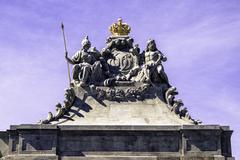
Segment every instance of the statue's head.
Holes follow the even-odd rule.
[[[155,41],[156,40],[150,39],[147,41],[147,49],[145,50],[150,51],[156,51],[157,49]]]
[[[88,36],[86,36],[82,41],[81,43],[84,50],[86,50],[90,49],[91,45],[91,43],[88,38]]]

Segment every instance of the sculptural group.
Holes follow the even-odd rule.
[[[83,39],[81,44],[82,46],[70,59],[66,50],[65,57],[68,63],[73,64],[71,86],[66,93],[67,98],[64,102],[64,105],[58,104],[56,106],[57,113],[54,117],[52,113],[49,113],[47,120],[41,122],[44,123],[48,123],[51,121],[56,120],[68,111],[75,99],[73,88],[79,87],[85,91],[89,97],[90,95],[98,101],[102,101],[106,100],[111,101],[137,101],[157,97],[166,102],[169,110],[181,118],[184,117],[196,124],[201,123],[191,118],[186,107],[183,107],[183,103],[181,99],[175,99],[175,97],[178,93],[175,87],[172,87],[169,82],[162,63],[167,61],[167,57],[158,49],[155,40],[149,39],[147,42],[145,50],[141,51],[138,44],[134,44],[134,39],[129,36],[128,35],[131,29],[127,24],[122,22],[122,19],[118,19],[118,22],[114,23],[109,29],[113,36],[108,37],[106,41],[106,46],[100,51],[90,45],[91,43],[88,36]]]
[[[72,77],[73,79],[73,83],[78,84],[82,87],[91,85],[102,86],[112,86],[120,84],[126,84],[130,85],[136,82],[159,85],[164,85],[170,87],[167,76],[164,70],[162,63],[166,61],[167,59],[159,49],[158,51],[155,41],[151,39],[147,42],[146,50],[140,53],[140,49],[136,43],[134,46],[134,39],[126,35],[118,35],[109,37],[106,42],[106,47],[99,52],[95,47],[91,48],[91,43],[87,35],[82,41],[82,48],[76,52],[72,58],[68,58],[68,54],[66,51],[65,57],[68,62],[73,65],[73,73]]]

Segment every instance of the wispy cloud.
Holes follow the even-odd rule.
[[[144,1],[135,0],[131,1],[86,1],[43,1],[12,1],[2,0],[0,4],[0,36],[0,83],[0,100],[1,120],[0,129],[7,129],[10,124],[25,123],[33,123],[45,116],[48,110],[54,110],[54,104],[63,99],[63,89],[67,86],[66,66],[63,54],[63,43],[59,26],[61,21],[65,22],[69,53],[73,54],[80,46],[81,38],[88,33],[93,44],[99,49],[105,46],[105,40],[108,35],[108,26],[120,16],[132,26],[132,35],[143,50],[149,37],[156,39],[159,49],[167,55],[168,60],[164,65],[171,83],[177,87],[180,93],[179,98],[182,98],[194,118],[199,118],[207,123],[229,124],[234,129],[233,140],[233,150],[236,157],[240,157],[240,153],[238,150],[240,143],[237,137],[240,135],[238,115],[240,115],[239,108],[239,89],[240,69],[239,65],[240,51],[239,43],[240,39],[240,1],[172,1],[160,1],[156,0]]]

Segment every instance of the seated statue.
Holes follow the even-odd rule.
[[[171,86],[169,84],[168,78],[164,70],[162,63],[162,61],[164,62],[168,59],[157,49],[155,41],[150,39],[147,43],[147,47],[143,54],[144,59],[143,60],[144,62],[141,71],[139,71],[137,76],[133,79],[136,81],[144,82],[149,83],[163,83],[169,85],[167,86]]]
[[[100,52],[95,48],[91,48],[91,43],[88,38],[88,36],[87,36],[83,39],[82,44],[82,49],[76,52],[72,58],[71,60],[68,56],[68,54],[66,51],[65,57],[66,59],[69,63],[74,65],[73,68],[73,80],[79,82],[81,86],[83,86],[94,83],[103,81],[109,73],[108,65],[107,65],[105,61],[101,56]]]

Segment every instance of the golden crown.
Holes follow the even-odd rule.
[[[113,36],[117,36],[128,35],[130,33],[131,29],[131,28],[127,23],[123,23],[121,18],[119,18],[117,22],[112,24],[109,29],[109,30],[112,34]]]

